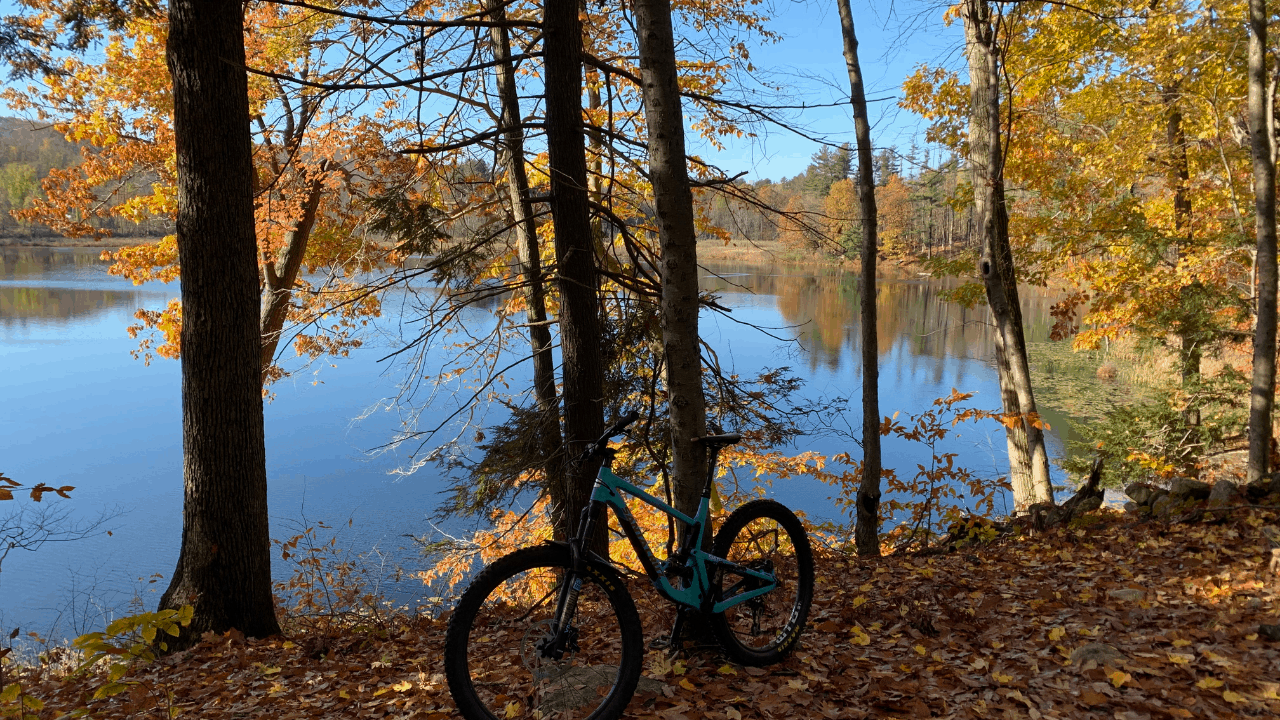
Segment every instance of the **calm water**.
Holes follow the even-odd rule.
[[[147,366],[129,355],[137,344],[124,333],[138,307],[162,307],[178,288],[156,284],[136,286],[107,274],[94,249],[0,249],[0,472],[29,486],[39,482],[77,487],[67,507],[82,517],[104,507],[118,507],[123,514],[111,524],[113,535],[10,554],[0,569],[0,625],[69,635],[84,631],[137,596],[152,607],[166,583],[176,558],[181,528],[181,454],[179,364],[159,359]],[[396,393],[400,372],[379,361],[394,345],[377,334],[349,358],[299,372],[274,387],[275,399],[265,407],[272,537],[289,537],[304,519],[342,526],[338,543],[361,553],[375,548],[394,563],[413,564],[415,555],[405,535],[432,532],[427,521],[445,484],[432,465],[405,479],[389,474],[406,460],[401,454],[370,454],[399,427],[399,414],[369,409]],[[857,284],[851,275],[830,271],[718,265],[703,282],[718,293],[736,322],[704,313],[704,333],[726,364],[746,376],[764,367],[788,366],[807,379],[806,394],[850,397],[856,419],[860,384]],[[940,301],[936,284],[912,280],[886,280],[880,287],[881,413],[920,411],[953,387],[978,393],[974,405],[994,409],[1000,404],[985,316]],[[1004,475],[1004,439],[995,426],[969,428],[949,443],[964,465]],[[777,482],[773,494],[817,518],[830,516],[829,490],[811,481]],[[1036,296],[1024,303],[1031,337],[1046,336],[1048,299]],[[913,469],[921,450],[890,439],[885,446],[886,465]],[[1069,419],[1045,407],[1051,425],[1050,453],[1059,454]],[[797,450],[852,451],[835,439],[810,437],[797,444]],[[398,592],[402,599],[421,591],[407,580]],[[489,322],[481,309],[466,318],[477,326]],[[400,319],[393,307],[382,322],[392,328]],[[768,327],[785,342],[742,324]]]

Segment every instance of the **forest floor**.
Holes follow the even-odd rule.
[[[780,665],[759,669],[728,664],[713,647],[689,647],[675,660],[653,649],[644,664],[650,690],[632,700],[626,717],[699,720],[823,718],[1219,718],[1280,717],[1280,636],[1268,635],[1280,612],[1275,566],[1277,507],[1243,506],[1198,520],[1146,521],[1106,510],[1085,517],[1079,526],[1003,539],[941,555],[860,559],[827,549],[819,554],[817,586],[809,623],[798,650]],[[22,691],[44,706],[35,716],[53,718],[86,705],[97,718],[156,716],[251,718],[382,717],[439,720],[456,717],[440,664],[445,619],[399,617],[379,632],[330,629],[325,635],[299,628],[283,637],[252,641],[235,632],[207,638],[194,648],[133,669],[123,678],[130,690],[111,699],[85,702],[102,678],[68,678],[52,667],[25,670]],[[648,640],[666,633],[668,616],[651,588],[633,586]]]

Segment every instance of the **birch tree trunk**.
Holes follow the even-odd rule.
[[[1269,87],[1266,54],[1268,15],[1265,0],[1249,0],[1250,39],[1248,53],[1248,108],[1252,146],[1256,211],[1257,256],[1257,318],[1253,346],[1253,362],[1250,410],[1247,480],[1251,482],[1262,478],[1269,470],[1268,464],[1272,434],[1272,413],[1275,395],[1277,311],[1276,171],[1273,149],[1272,124],[1268,104]]]
[[[979,267],[997,329],[995,347],[1004,410],[1011,418],[1006,430],[1016,510],[1022,511],[1036,502],[1053,502],[1047,453],[1031,386],[1021,311],[1008,232],[1008,219],[1004,188],[999,93],[999,51],[996,28],[987,0],[966,0],[962,12],[966,38],[966,52],[970,71],[971,111],[969,135],[970,163],[974,177],[974,222],[982,249]]]
[[[538,442],[547,490],[553,508],[570,508],[570,489],[566,484],[561,446],[560,421],[550,324],[547,313],[541,258],[525,163],[522,117],[510,48],[509,32],[506,27],[494,26],[489,32],[496,62],[495,73],[501,105],[500,124],[505,129],[501,150],[501,161],[505,170],[521,274],[524,278],[524,295],[533,362],[534,393],[539,412]],[[486,9],[494,21],[501,22],[506,20],[505,3],[501,0],[486,0]],[[568,529],[576,517],[561,517],[553,523],[559,529]],[[570,509],[570,515],[578,511]]]
[[[684,130],[669,0],[634,0],[632,6],[636,23],[643,94],[648,131],[650,178],[654,193],[661,250],[661,279],[660,322],[665,360],[664,367],[668,393],[672,454],[672,483],[676,509],[692,516],[696,512],[707,471],[706,447],[693,439],[706,435],[705,399],[703,393],[698,328],[699,305],[694,214],[686,163]]]
[[[598,277],[590,217],[581,99],[583,90],[582,31],[577,0],[548,0],[544,3],[543,40],[545,90],[545,117],[552,213],[560,297],[559,323],[563,364],[563,422],[566,463],[567,506],[554,508],[557,535],[572,535],[579,512],[589,501],[595,468],[571,462],[603,431],[603,375]],[[604,523],[596,524],[600,531],[592,546],[598,551],[604,549]]]
[[[182,382],[184,473],[183,536],[177,565],[159,608],[195,607],[192,623],[170,642],[172,650],[192,645],[207,631],[221,633],[234,628],[256,638],[280,633],[272,599],[261,383],[260,301],[253,199],[253,170],[244,44],[243,5],[223,0],[173,0],[170,4],[166,60],[172,80],[177,176],[177,243],[182,272]]]
[[[842,30],[844,52],[850,83],[850,99],[853,110],[858,159],[857,187],[862,219],[863,240],[861,254],[860,312],[863,382],[862,394],[863,418],[862,428],[863,446],[862,476],[857,495],[855,542],[859,556],[879,556],[879,507],[882,466],[878,396],[878,363],[876,262],[878,245],[877,211],[874,191],[875,183],[871,140],[864,85],[857,52],[857,42],[849,0],[837,0]]]

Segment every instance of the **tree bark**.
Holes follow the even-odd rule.
[[[285,236],[284,246],[278,258],[273,262],[263,257],[263,287],[261,317],[261,369],[262,383],[266,385],[268,372],[273,363],[294,288],[317,216],[318,207],[323,191],[321,180],[317,175],[308,186],[307,195],[302,207],[302,215]]]
[[[1013,420],[1006,428],[1015,505],[1019,513],[1035,502],[1053,502],[1047,454],[1032,389],[1016,279],[1008,231],[1008,217],[1004,191],[999,92],[999,49],[991,11],[986,0],[966,0],[962,13],[965,30],[971,92],[970,161],[974,176],[974,223],[983,245],[979,266],[996,328],[996,353],[1004,410]]]
[[[1253,161],[1256,216],[1257,319],[1253,344],[1253,361],[1250,409],[1247,482],[1257,481],[1267,473],[1272,433],[1272,414],[1275,390],[1277,327],[1277,285],[1276,172],[1268,104],[1269,86],[1266,53],[1268,14],[1265,0],[1249,0],[1250,40],[1248,54],[1248,103]]]
[[[845,58],[850,82],[850,99],[853,110],[858,159],[857,185],[862,221],[863,240],[861,254],[860,313],[863,381],[862,394],[863,418],[862,428],[863,450],[862,476],[857,495],[855,541],[860,556],[876,556],[880,555],[878,510],[881,495],[880,484],[882,469],[880,422],[878,399],[878,365],[876,260],[878,244],[877,211],[874,191],[875,185],[872,149],[864,85],[857,52],[857,42],[849,0],[838,0]]]
[[[672,483],[676,509],[690,515],[696,513],[707,474],[706,446],[694,440],[706,435],[706,411],[703,390],[698,324],[699,303],[696,240],[692,193],[687,172],[683,119],[676,64],[670,0],[633,0],[632,7],[636,23],[644,104],[648,130],[649,167],[659,228],[661,279],[660,319],[669,405],[672,457]]]
[[[520,274],[524,277],[524,292],[533,363],[534,396],[539,410],[538,443],[541,453],[546,486],[552,507],[568,507],[570,492],[565,483],[561,453],[559,402],[557,395],[551,331],[546,308],[544,281],[536,226],[525,165],[524,136],[520,124],[522,118],[507,28],[496,26],[489,31],[495,60],[499,61],[494,70],[501,104],[500,124],[506,129],[501,150],[501,160],[507,175],[507,186],[515,233]],[[505,3],[501,0],[486,0],[486,9],[495,22],[506,20]],[[568,526],[562,521],[556,525],[562,529]]]
[[[569,461],[566,472],[568,506],[553,508],[557,534],[573,535],[579,512],[589,501],[595,468],[572,462],[588,443],[595,441],[603,430],[603,375],[598,278],[590,218],[581,98],[583,86],[582,51],[582,29],[577,0],[548,0],[544,3],[543,42],[545,82],[546,130],[552,213],[560,295],[560,332],[563,363],[563,401],[565,450]],[[601,532],[592,544],[598,550],[602,547],[604,523],[596,524]]]
[[[182,543],[176,569],[159,607],[194,606],[193,622],[171,645],[181,647],[192,644],[206,631],[222,632],[234,628],[256,638],[279,633],[271,592],[270,556],[261,383],[260,303],[253,201],[253,171],[241,3],[212,0],[174,0],[170,3],[167,63],[172,78],[178,186],[177,238],[182,274],[182,384],[185,488]]]

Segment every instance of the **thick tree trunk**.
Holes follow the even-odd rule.
[[[490,31],[496,65],[495,73],[501,104],[500,124],[506,129],[501,150],[501,161],[505,169],[521,274],[524,278],[524,291],[533,362],[534,393],[540,416],[538,445],[540,449],[546,485],[552,507],[568,507],[570,492],[565,483],[564,464],[561,449],[560,422],[550,324],[547,314],[540,252],[525,163],[523,130],[520,126],[522,119],[514,69],[509,59],[511,55],[508,29],[494,26]],[[487,0],[486,7],[492,19],[499,22],[506,20],[505,5],[501,0]],[[569,525],[563,521],[555,525],[564,530]]]
[[[564,441],[568,460],[572,460],[603,432],[603,375],[598,282],[587,191],[587,177],[582,114],[582,32],[577,0],[546,0],[544,5],[543,46],[545,69],[546,126],[552,211],[560,295],[560,332],[563,362]],[[558,534],[573,534],[579,513],[589,500],[595,468],[569,462],[566,472],[568,506],[553,509]],[[599,550],[604,537],[602,524],[595,548]]]
[[[707,471],[706,447],[694,440],[706,434],[706,414],[702,380],[698,325],[699,302],[694,214],[686,163],[684,130],[669,0],[634,0],[632,4],[638,40],[643,95],[647,120],[650,176],[654,194],[661,250],[661,283],[660,318],[669,404],[672,456],[672,481],[676,508],[691,515],[697,510]]]
[[[286,235],[284,246],[278,258],[273,263],[263,258],[263,283],[261,317],[261,352],[262,382],[266,384],[268,371],[273,364],[284,323],[286,319],[294,288],[316,219],[323,188],[320,178],[316,177],[310,183],[307,196],[303,204],[301,216]]]
[[[190,645],[206,631],[223,632],[233,627],[258,638],[279,632],[272,601],[261,381],[260,303],[252,186],[253,176],[241,3],[213,0],[174,0],[170,3],[167,63],[172,78],[178,185],[177,238],[182,274],[182,383],[185,487],[182,542],[177,566],[160,608],[194,607],[194,620],[173,645]]]
[[[1271,122],[1267,99],[1269,89],[1266,49],[1268,14],[1265,0],[1249,0],[1250,43],[1249,48],[1248,109],[1252,142],[1257,242],[1256,264],[1257,282],[1257,317],[1253,346],[1253,362],[1250,410],[1247,480],[1253,482],[1262,478],[1269,470],[1268,463],[1271,440],[1276,368],[1277,298],[1276,168],[1272,145]]]
[[[876,278],[877,240],[877,214],[872,149],[864,86],[857,50],[858,45],[850,8],[849,0],[838,0],[845,57],[849,78],[858,156],[857,184],[861,215],[863,240],[861,253],[860,314],[863,376],[862,400],[863,473],[858,491],[855,542],[859,556],[879,555],[879,508],[882,467],[878,385],[877,292]]]
[[[999,48],[990,8],[986,0],[966,0],[962,13],[970,73],[972,111],[970,125],[970,162],[974,176],[974,223],[982,244],[980,270],[997,330],[996,353],[1005,412],[1017,420],[1006,428],[1016,509],[1021,512],[1035,502],[1053,502],[1047,454],[1031,385],[1019,298],[1008,231],[1008,218],[1004,191],[998,77]]]

